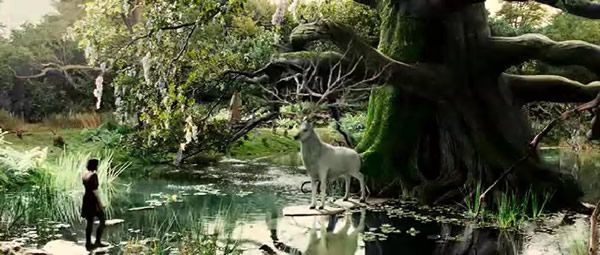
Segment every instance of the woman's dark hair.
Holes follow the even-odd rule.
[[[87,165],[87,169],[91,171],[96,171],[98,167],[99,161],[98,159],[90,159],[89,161],[88,159]]]

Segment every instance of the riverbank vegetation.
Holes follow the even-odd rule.
[[[559,4],[560,12],[536,2],[503,3],[496,13],[486,13],[482,3],[465,6],[436,6],[405,8],[393,1],[334,1],[200,0],[188,1],[96,0],[55,0],[53,11],[36,23],[26,23],[0,37],[0,198],[0,230],[10,235],[17,227],[35,224],[35,219],[48,218],[61,222],[78,221],[80,182],[79,176],[88,158],[100,158],[100,187],[109,204],[113,195],[129,188],[118,179],[175,178],[204,181],[217,175],[211,172],[223,158],[240,164],[231,168],[232,174],[244,164],[261,164],[295,168],[301,165],[299,143],[293,139],[302,120],[313,121],[322,140],[329,144],[354,148],[360,153],[372,196],[408,199],[430,206],[452,205],[464,211],[464,219],[507,229],[521,229],[524,223],[541,221],[552,212],[564,208],[583,210],[578,201],[594,202],[600,198],[596,167],[599,135],[598,106],[600,24],[596,17]],[[237,243],[222,243],[231,236],[210,233],[200,217],[183,224],[174,219],[151,223],[157,231],[149,253],[162,254],[178,245],[168,241],[173,223],[184,246],[177,247],[182,254],[212,254],[237,252]],[[136,253],[140,240],[129,240],[124,252]],[[573,241],[573,250],[579,251],[581,242]],[[420,13],[421,8],[440,12]],[[409,6],[419,1],[406,0]],[[449,27],[461,27],[460,33]]]

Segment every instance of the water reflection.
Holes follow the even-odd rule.
[[[305,217],[311,219],[313,225],[309,230],[307,247],[303,251],[280,240],[277,233],[278,221],[270,217],[267,218],[272,240],[276,249],[286,254],[297,255],[353,255],[358,251],[359,235],[363,230],[365,225],[366,211],[363,207],[360,211],[359,221],[357,225],[354,224],[351,214],[346,214],[343,219],[344,224],[340,229],[336,231],[336,226],[339,220],[338,215],[331,215],[327,216],[327,224],[323,224],[319,227],[315,226],[320,217],[319,216]],[[260,248],[268,254],[277,254],[274,250],[268,248],[264,246]]]
[[[128,242],[137,242],[146,246],[155,241],[170,243],[176,248],[176,243],[184,238],[180,230],[199,222],[206,225],[209,233],[222,228],[235,240],[242,254],[316,254],[349,255],[426,254],[561,254],[548,252],[562,250],[566,245],[560,244],[559,229],[572,223],[559,218],[552,232],[538,233],[535,227],[520,233],[476,226],[458,212],[441,207],[421,207],[409,202],[400,202],[353,212],[346,216],[284,217],[281,212],[287,206],[308,204],[309,196],[299,191],[299,185],[307,178],[303,172],[290,168],[237,163],[199,170],[205,178],[174,180],[126,180],[132,182],[129,188],[117,192],[111,200],[112,218],[125,219],[123,224],[107,227],[108,242],[119,246],[110,252],[121,254]],[[77,218],[70,222],[55,222],[60,219],[68,218],[71,213],[37,210],[33,208],[49,208],[62,198],[47,199],[38,190],[18,195],[0,196],[0,225],[9,218],[21,217],[26,224],[17,228],[21,232],[15,236],[3,236],[0,229],[0,241],[28,235],[32,237],[24,241],[33,246],[41,246],[50,240],[59,239],[82,242],[84,228]],[[570,158],[556,151],[555,161],[549,160],[552,164],[560,164],[566,172],[569,165],[577,165],[570,169],[580,181],[589,200],[600,198],[600,188],[596,181],[600,175],[596,170],[599,160],[593,157],[584,158],[580,155]],[[162,205],[152,210],[131,212],[127,210],[133,207],[146,206],[149,200],[158,200]],[[582,232],[586,225],[581,223],[582,227],[568,232]],[[67,208],[77,208],[65,201]],[[80,197],[74,195],[74,200],[78,201]],[[26,208],[27,214],[20,215]],[[46,218],[43,224],[38,221]],[[176,249],[164,252],[168,254]]]

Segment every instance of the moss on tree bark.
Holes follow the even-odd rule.
[[[397,194],[399,189],[409,193],[413,186],[418,184],[418,167],[417,160],[420,138],[422,134],[424,124],[434,117],[431,105],[424,100],[389,86],[385,86],[372,91],[369,101],[365,134],[356,149],[363,156],[363,171],[368,177],[369,185],[374,192],[380,194]],[[381,7],[382,29],[380,37],[379,51],[396,60],[410,63],[419,61],[424,57],[426,25],[418,19],[407,17],[398,10],[397,6],[390,1],[382,3]]]

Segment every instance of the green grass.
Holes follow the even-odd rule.
[[[264,157],[268,157],[279,158],[286,161],[280,157],[287,157],[300,151],[300,143],[292,138],[297,133],[297,129],[288,130],[286,137],[284,129],[278,129],[274,134],[271,129],[265,128],[260,128],[248,134],[248,140],[242,140],[241,145],[235,147],[230,150],[230,156],[241,159],[252,159]],[[323,128],[317,128],[316,131],[324,142],[329,143],[334,143],[334,141],[342,141],[341,136],[334,130],[325,127]]]
[[[61,155],[64,149],[53,146],[54,142],[54,137],[50,129],[43,125],[34,124],[36,125],[28,125],[27,130],[23,135],[23,140],[19,139],[15,134],[11,133],[5,136],[5,140],[11,143],[11,147],[21,151],[30,150],[37,147],[43,148],[48,146],[48,158],[52,160],[58,159]],[[83,129],[61,129],[57,132],[64,140],[67,145],[67,149],[72,151],[89,152],[102,150],[103,144],[100,142],[84,142],[84,137],[82,133]]]

